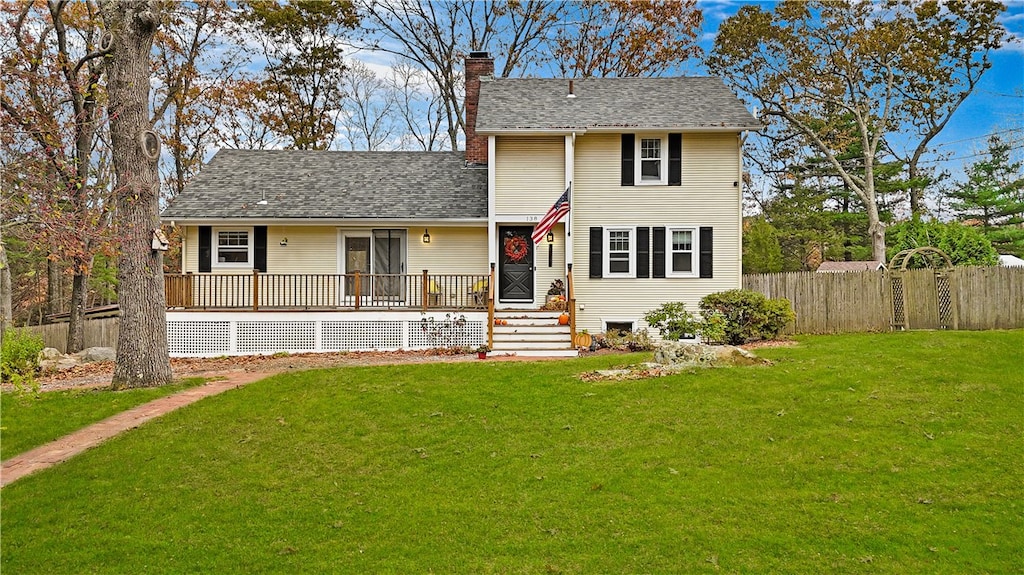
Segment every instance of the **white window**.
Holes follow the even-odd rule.
[[[698,271],[697,248],[697,228],[669,228],[666,237],[666,252],[668,256],[668,275],[676,277],[695,277]]]
[[[605,277],[635,277],[636,272],[635,243],[635,228],[605,228]]]
[[[660,136],[644,137],[639,135],[636,139],[636,167],[635,182],[640,185],[647,184],[667,184],[667,138]]]
[[[253,268],[253,256],[252,229],[241,230],[237,229],[217,230],[213,265],[219,267]]]

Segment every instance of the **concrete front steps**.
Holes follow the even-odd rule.
[[[559,311],[541,311],[534,309],[525,310],[515,309],[495,310],[495,319],[506,321],[507,325],[494,325],[493,348],[489,355],[514,355],[528,357],[575,357],[579,354],[572,344],[569,326],[558,324]]]

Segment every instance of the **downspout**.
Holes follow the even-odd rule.
[[[739,250],[737,256],[737,269],[739,269],[737,289],[742,289],[743,279],[742,261],[743,253],[743,200],[742,196],[743,192],[743,150],[747,135],[745,131],[737,133],[738,146],[737,169],[737,183],[738,223]]]

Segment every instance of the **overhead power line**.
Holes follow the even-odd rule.
[[[1009,133],[1019,132],[1024,133],[1024,128],[1011,128],[977,136],[936,144],[934,147],[939,148],[954,144],[983,139],[987,139],[993,136]]]

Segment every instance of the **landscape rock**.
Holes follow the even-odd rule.
[[[39,361],[40,369],[44,372],[56,372],[69,370],[79,365],[80,363],[77,359],[71,356],[59,356],[55,359],[48,359]]]
[[[39,361],[46,360],[54,360],[58,358],[62,355],[57,349],[51,347],[47,347],[40,351],[39,356]]]
[[[115,361],[116,357],[116,352],[113,348],[107,347],[90,347],[74,355],[83,363],[106,361]]]
[[[654,363],[666,366],[713,366],[736,365],[760,365],[771,364],[768,360],[763,359],[744,349],[727,345],[709,345],[679,342],[662,342],[654,353]]]

